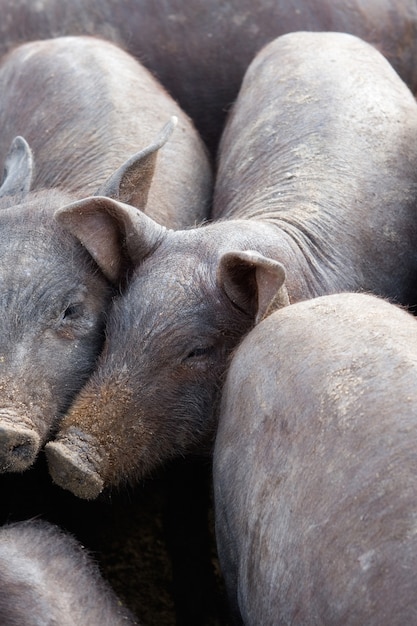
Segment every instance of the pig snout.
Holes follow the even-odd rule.
[[[35,460],[41,446],[41,438],[34,427],[18,413],[2,410],[0,413],[0,471],[5,472],[22,472],[31,466]]]
[[[78,432],[78,436],[64,442],[60,441],[51,441],[46,444],[45,449],[50,475],[55,483],[59,486],[70,491],[79,498],[90,500],[97,498],[104,488],[104,483],[97,469],[100,465],[100,459],[93,441]]]

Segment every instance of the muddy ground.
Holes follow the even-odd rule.
[[[85,502],[51,483],[44,458],[40,458],[34,468],[21,474],[4,474],[0,476],[0,487],[2,496],[1,523],[10,522],[39,516],[59,525],[74,534],[89,550],[99,562],[103,575],[109,580],[122,602],[132,610],[144,626],[229,626],[224,591],[215,548],[212,502],[208,480],[209,469],[207,464],[175,464],[151,479],[133,488],[125,486],[120,490],[105,494],[97,501]],[[177,622],[174,595],[177,599],[177,610],[180,616]],[[208,493],[208,513],[206,494]]]

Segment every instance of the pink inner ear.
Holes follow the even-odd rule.
[[[144,257],[157,247],[167,230],[142,212],[133,207],[106,197],[94,196],[76,202],[60,209],[55,213],[55,217],[63,227],[76,237],[89,252],[105,275],[110,281],[116,284],[125,279],[125,270],[128,266],[135,267],[140,263]]]
[[[242,302],[249,301],[252,292],[252,298],[257,296],[257,310],[255,318],[255,323],[259,322],[264,316],[273,310],[289,304],[288,295],[285,285],[285,269],[278,261],[264,256],[256,250],[242,250],[225,253],[222,257],[218,271],[218,275],[224,290],[232,301],[238,303],[240,298],[240,307]],[[247,277],[247,273],[251,268],[255,272],[256,292],[254,294],[255,284],[251,286]],[[241,271],[243,280],[238,280]]]
[[[5,160],[4,166],[5,176],[2,182],[0,178],[0,197],[21,194],[22,198],[30,191],[34,174],[33,155],[31,150],[25,139],[20,136],[16,136],[13,141]]]
[[[276,276],[271,275],[268,271],[265,271],[263,267],[258,267],[256,272],[257,276],[258,294],[258,315],[261,313],[265,312],[272,300],[276,294],[277,290],[277,285]]]
[[[87,221],[89,223],[80,229],[79,239],[87,249],[107,278],[112,282],[116,282],[119,280],[121,268],[121,253],[120,232],[115,227],[114,222],[106,212],[92,215]]]
[[[290,304],[287,290],[285,284],[285,271],[283,267],[278,265],[269,267],[266,265],[259,265],[257,269],[258,303],[258,310],[255,322],[258,323],[264,318],[275,310],[281,308]]]
[[[120,224],[102,207],[102,203],[93,198],[88,200],[78,202],[57,212],[56,217],[63,227],[73,234],[88,251],[107,278],[113,283],[117,283],[120,278],[121,267],[122,263]]]

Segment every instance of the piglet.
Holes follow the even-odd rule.
[[[210,452],[217,421],[217,405],[230,353],[257,321],[276,307],[337,291],[368,290],[404,304],[417,304],[417,105],[410,91],[379,52],[358,38],[342,33],[300,33],[284,35],[262,50],[249,67],[222,137],[216,179],[212,223],[188,230],[169,230],[119,202],[94,197],[58,210],[55,219],[82,240],[101,223],[102,244],[91,252],[105,273],[107,257],[119,260],[121,278],[127,261],[132,271],[125,293],[113,303],[107,322],[105,345],[94,372],[61,422],[56,438],[45,446],[53,481],[83,498],[94,499],[105,488],[139,480],[170,458],[198,452]]]
[[[216,533],[219,558],[236,624],[271,626],[297,625],[326,626],[401,626],[414,623],[417,612],[417,539],[416,528],[417,506],[416,460],[417,438],[417,321],[407,312],[375,296],[343,292],[298,303],[274,312],[249,333],[233,356],[223,392],[214,455],[214,492]]]
[[[66,37],[22,45],[3,58],[0,64],[0,153],[4,170],[0,193],[0,471],[22,471],[29,467],[92,370],[103,342],[104,315],[112,297],[121,287],[115,259],[108,257],[106,272],[97,265],[94,252],[101,243],[100,223],[84,237],[73,237],[53,216],[58,208],[96,192],[103,196],[137,206],[171,228],[182,228],[200,222],[208,211],[211,189],[211,172],[206,151],[191,122],[159,84],[138,62],[113,44],[93,38]],[[128,268],[117,265],[118,271],[128,272]]]

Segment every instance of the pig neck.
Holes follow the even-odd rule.
[[[230,249],[234,241],[246,249],[253,249],[282,263],[286,271],[286,285],[291,303],[337,291],[343,288],[338,277],[344,274],[338,271],[339,263],[331,257],[326,245],[314,231],[309,232],[304,226],[285,219],[272,217],[268,218],[231,219],[220,222],[222,229],[227,221],[229,236],[227,242]]]

